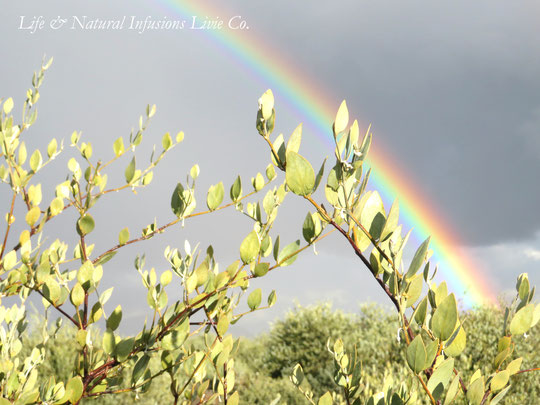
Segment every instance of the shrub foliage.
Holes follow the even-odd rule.
[[[262,361],[271,385],[284,379],[294,353],[298,357],[290,378],[297,391],[282,391],[292,401],[300,395],[311,404],[401,404],[427,401],[432,404],[451,403],[460,396],[473,405],[498,403],[508,393],[515,375],[528,373],[515,345],[540,319],[540,306],[533,303],[534,292],[525,273],[518,278],[516,297],[505,310],[501,327],[490,335],[489,363],[459,363],[467,344],[467,328],[454,296],[443,282],[437,285],[433,279],[436,270],[429,266],[429,239],[420,245],[409,263],[402,258],[408,238],[399,224],[399,206],[396,201],[387,211],[377,191],[367,191],[370,172],[363,167],[373,137],[369,129],[362,138],[357,120],[349,126],[349,114],[344,101],[339,108],[332,128],[335,142],[335,161],[327,174],[324,161],[317,172],[301,153],[302,127],[298,126],[286,142],[282,134],[274,138],[275,114],[273,93],[268,89],[259,100],[256,129],[270,149],[270,161],[264,174],[257,173],[246,188],[240,176],[226,188],[222,181],[210,187],[202,203],[197,199],[196,184],[201,169],[194,164],[185,179],[170,192],[171,221],[161,224],[151,222],[140,232],[118,228],[118,243],[100,252],[94,249],[96,223],[92,209],[112,192],[134,191],[151,185],[155,166],[183,141],[183,133],[163,135],[158,153],[152,151],[149,165],[142,165],[134,158],[157,108],[149,105],[129,137],[119,137],[112,145],[108,159],[95,158],[91,144],[75,131],[69,141],[79,157],[67,160],[67,180],[59,180],[50,201],[35,176],[60,160],[65,142],[52,138],[44,151],[31,147],[29,132],[37,117],[36,107],[48,61],[34,76],[21,109],[21,122],[14,121],[15,104],[11,98],[1,100],[0,144],[1,150],[0,180],[7,209],[0,251],[0,294],[3,299],[0,309],[0,404],[77,404],[92,399],[114,400],[117,395],[141,396],[157,385],[170,387],[167,395],[156,387],[160,402],[179,404],[223,403],[233,405],[240,402],[235,361],[240,342],[229,333],[229,326],[251,312],[273,306],[277,292],[263,293],[255,280],[280,267],[293,264],[300,252],[337,230],[395,307],[399,341],[388,346],[392,358],[376,360],[374,367],[398,376],[378,380],[366,376],[371,367],[365,352],[355,339],[368,339],[377,347],[379,338],[350,332],[348,317],[336,318],[322,308],[316,318],[324,323],[321,334],[309,341],[298,324],[278,326],[267,342],[271,350]],[[103,274],[110,269],[118,251],[129,245],[141,243],[198,215],[214,215],[230,206],[253,221],[238,248],[238,260],[219,267],[212,245],[203,250],[198,246],[165,247],[166,267],[162,270],[148,269],[143,255],[135,257],[135,266],[144,286],[147,303],[154,316],[133,337],[119,334],[123,313],[122,305],[112,308],[107,304],[114,290],[102,285]],[[304,241],[282,242],[272,229],[280,206],[289,192],[304,200],[312,211],[307,213],[301,231]],[[27,326],[26,305],[30,295],[41,296],[44,313],[55,312],[60,318],[54,327],[43,327],[30,347],[23,338]],[[66,240],[47,240],[49,224],[56,217],[70,212],[76,214],[72,229],[78,241],[71,248]],[[68,368],[55,363],[62,352],[54,340],[60,336],[69,343],[72,366]],[[110,185],[108,176],[113,166],[123,163],[123,180]],[[324,343],[328,351],[314,356],[309,347]],[[94,334],[91,327],[101,320],[105,327],[103,334]],[[271,188],[270,183],[278,179],[277,171],[283,172],[284,182]],[[240,310],[239,304],[247,304],[248,312]],[[469,334],[474,346],[477,336]],[[384,386],[370,389],[372,383]],[[275,404],[282,399],[269,398]]]

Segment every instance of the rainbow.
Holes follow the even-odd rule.
[[[419,242],[431,235],[430,247],[433,251],[432,261],[439,263],[439,273],[442,273],[450,288],[461,300],[465,308],[497,304],[496,294],[483,268],[459,248],[461,243],[449,224],[445,222],[421,191],[420,187],[412,182],[385,152],[378,147],[376,140],[370,152],[369,164],[373,167],[371,181],[386,201],[391,201],[399,195],[401,219],[406,226],[413,227],[413,234]],[[201,30],[200,32],[237,62],[257,77],[266,87],[261,89],[261,93],[271,87],[278,101],[284,101],[304,118],[309,127],[315,130],[323,142],[327,150],[333,147],[331,128],[340,100],[320,85],[309,78],[283,55],[249,31],[224,29],[218,30]],[[202,18],[227,15],[227,13],[208,5],[202,0],[158,0],[157,4],[174,15],[190,20],[193,15]]]

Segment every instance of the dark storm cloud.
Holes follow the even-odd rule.
[[[336,98],[347,98],[351,109],[365,122],[372,122],[376,138],[421,189],[429,200],[452,222],[467,244],[486,245],[502,241],[530,238],[540,226],[540,216],[532,214],[540,202],[540,188],[534,186],[540,167],[540,127],[538,117],[540,100],[540,28],[536,21],[540,7],[537,2],[529,1],[511,8],[503,1],[429,3],[424,1],[393,2],[345,1],[308,7],[303,3],[272,2],[269,8],[287,10],[284,14],[265,12],[274,18],[260,19],[258,34],[276,44],[286,44],[288,57],[325,85]],[[244,2],[235,1],[237,8],[242,9]],[[258,7],[251,16],[259,13]]]

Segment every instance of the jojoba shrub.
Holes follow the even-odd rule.
[[[275,304],[277,291],[262,291],[256,280],[279,268],[293,264],[299,253],[334,232],[355,252],[368,277],[373,277],[394,307],[397,321],[396,335],[403,343],[392,349],[398,361],[407,366],[397,377],[385,376],[383,386],[372,389],[362,368],[363,354],[327,329],[322,331],[333,365],[332,378],[328,369],[305,383],[301,362],[307,367],[313,359],[302,354],[290,378],[308,404],[361,404],[450,403],[461,396],[474,405],[499,403],[510,391],[516,376],[537,370],[525,367],[515,344],[540,321],[540,306],[533,302],[534,291],[524,273],[518,278],[516,297],[505,310],[501,328],[493,336],[492,366],[484,369],[477,363],[461,371],[457,359],[476,338],[468,333],[458,310],[455,294],[449,292],[445,282],[435,283],[429,261],[429,238],[420,245],[410,262],[402,257],[409,236],[399,224],[399,205],[395,201],[388,210],[376,190],[368,190],[370,171],[363,167],[372,141],[370,129],[362,138],[357,120],[349,126],[349,115],[345,101],[339,108],[332,129],[335,142],[335,160],[327,173],[323,161],[318,171],[300,153],[303,128],[299,125],[286,142],[284,135],[273,137],[276,115],[272,91],[264,92],[258,103],[256,129],[270,150],[270,160],[263,173],[256,173],[248,183],[239,176],[227,186],[219,180],[200,196],[195,189],[201,170],[197,163],[165,198],[170,202],[169,219],[162,224],[150,218],[141,232],[129,226],[111,231],[119,236],[109,248],[96,248],[98,221],[94,218],[95,206],[105,204],[112,194],[141,190],[152,185],[155,167],[183,142],[184,133],[164,133],[145,166],[140,164],[141,145],[157,107],[148,105],[130,135],[117,138],[106,156],[96,157],[91,143],[75,130],[68,139],[77,156],[63,160],[65,140],[52,138],[42,150],[32,145],[31,131],[36,119],[42,84],[51,59],[35,73],[23,104],[18,107],[11,98],[0,99],[0,183],[5,222],[0,231],[0,404],[78,404],[99,399],[109,402],[142,397],[158,384],[159,402],[185,405],[210,403],[239,404],[242,393],[238,390],[235,360],[240,343],[228,328],[245,316]],[[145,265],[144,242],[201,215],[217,215],[227,207],[250,219],[232,263],[219,264],[212,245],[203,248],[187,241],[181,246],[163,247],[166,262],[156,270]],[[133,263],[142,283],[141,295],[151,315],[137,333],[125,335],[120,332],[125,308],[108,304],[115,288],[106,284],[103,275],[118,268],[116,253],[129,245],[141,245]],[[294,194],[309,206],[301,231],[304,241],[281,241],[274,228],[279,208],[288,194]],[[59,317],[54,327],[44,327],[31,347],[23,347],[28,326],[27,307],[30,296],[41,299],[43,314]],[[52,199],[38,180],[51,166],[64,163],[67,168],[52,188]],[[69,352],[74,362],[65,370],[52,358],[63,355],[53,339],[60,335],[75,352]],[[60,238],[48,238],[52,219],[75,218]],[[321,389],[332,380],[339,389],[332,391]],[[103,333],[91,332],[98,322],[103,325]],[[271,403],[278,404],[282,397],[270,395]],[[308,350],[304,342],[298,342],[301,351]],[[121,176],[113,175],[119,166]],[[283,367],[273,375],[285,373]],[[295,339],[305,339],[300,332]]]

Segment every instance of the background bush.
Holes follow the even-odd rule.
[[[273,323],[269,331],[254,337],[242,339],[237,358],[237,389],[242,392],[242,404],[269,404],[277,400],[276,404],[306,404],[306,400],[288,379],[296,362],[302,365],[310,387],[317,395],[327,391],[338,392],[333,381],[333,359],[326,346],[328,337],[332,340],[340,336],[349,350],[356,349],[362,362],[366,395],[373,395],[390,381],[396,388],[402,376],[407,375],[407,367],[402,357],[404,343],[397,340],[397,322],[396,315],[375,304],[363,305],[358,313],[346,313],[340,310],[334,310],[329,303],[306,307],[298,306]],[[476,367],[486,374],[492,371],[492,362],[497,353],[497,336],[502,328],[503,314],[494,308],[481,308],[461,313],[464,326],[476,339],[474,344],[469,344],[463,353],[456,358],[456,364],[462,371],[467,382]],[[47,345],[47,361],[41,365],[40,376],[55,376],[66,379],[77,354],[76,349],[69,345],[75,331],[62,328],[54,341]],[[505,399],[504,404],[536,404],[540,398],[540,376],[535,373],[526,373],[513,377],[511,393]],[[522,368],[529,368],[540,363],[540,339],[537,333],[532,333],[528,337],[516,340],[516,355],[525,358]],[[161,377],[140,400],[140,404],[157,404],[170,402],[170,395],[165,388],[169,380]],[[39,340],[40,327],[35,322],[24,346],[27,351]],[[115,404],[120,399],[106,396],[84,402],[95,404]],[[120,397],[122,401],[132,401],[136,397],[131,394],[125,394]],[[99,331],[94,330],[95,340],[100,342]],[[159,368],[157,362],[153,365],[156,372]],[[457,403],[466,404],[462,397]]]

